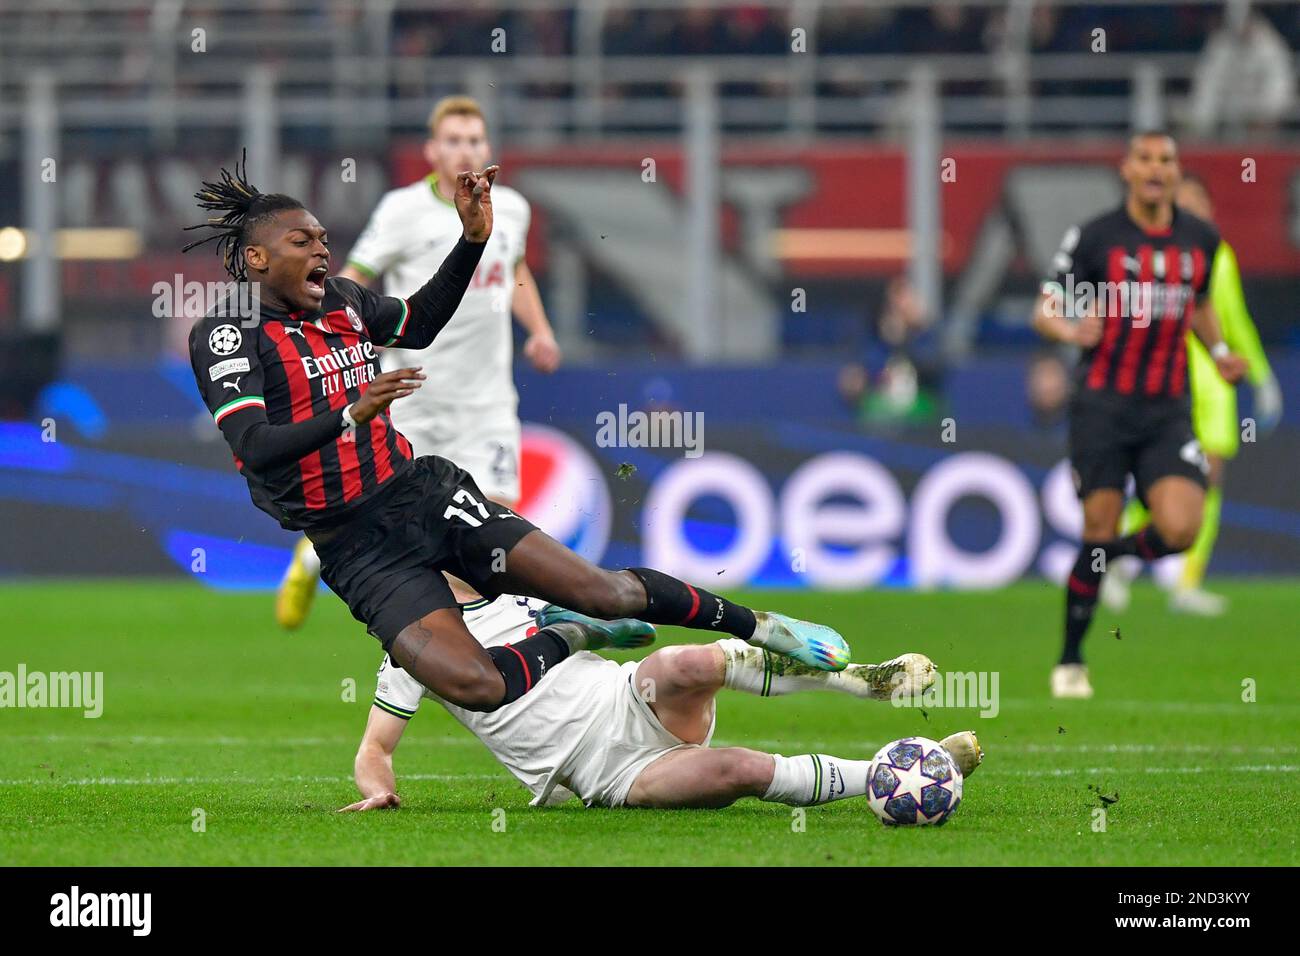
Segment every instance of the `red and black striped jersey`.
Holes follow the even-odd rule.
[[[235,454],[235,464],[248,482],[253,502],[287,528],[301,530],[335,524],[407,467],[413,455],[409,443],[394,427],[386,410],[355,429],[345,428],[341,410],[359,399],[380,370],[376,346],[400,343],[411,312],[406,300],[380,296],[348,279],[328,278],[319,313],[283,313],[262,305],[258,320],[223,317],[218,309],[195,324],[190,335],[191,364],[204,399]],[[275,426],[313,421],[320,421],[319,446],[305,452],[254,463],[240,459],[247,430],[263,422]]]
[[[1097,345],[1083,351],[1076,375],[1076,386],[1080,394],[1105,392],[1138,400],[1185,397],[1187,389],[1187,356],[1185,340],[1195,306],[1206,291],[1219,236],[1214,226],[1175,206],[1170,228],[1156,232],[1142,228],[1122,206],[1067,232],[1053,261],[1053,278],[1043,285],[1073,318],[1092,312],[1103,318],[1103,333]]]
[[[241,288],[192,327],[189,343],[192,367],[200,392],[235,456],[235,464],[247,481],[254,503],[290,530],[326,529],[351,519],[408,468],[413,454],[408,441],[396,431],[386,410],[352,430],[344,426],[343,409],[360,399],[380,371],[377,347],[396,346],[417,349],[427,347],[453,316],[481,258],[485,243],[461,239],[426,284],[406,299],[381,296],[350,280],[326,278],[321,308],[313,312],[284,313],[252,299],[254,317],[238,319],[233,303],[248,302]]]

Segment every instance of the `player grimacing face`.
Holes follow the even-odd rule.
[[[491,150],[484,121],[476,116],[451,114],[442,118],[433,134],[425,143],[425,158],[443,181],[454,182],[456,175],[463,171],[484,169],[487,165]]]
[[[1132,140],[1127,154],[1121,166],[1121,174],[1128,187],[1129,197],[1146,206],[1157,206],[1171,204],[1181,175],[1178,161],[1177,148],[1172,138],[1162,135],[1139,135]]]
[[[251,278],[261,283],[263,297],[270,305],[282,307],[289,311],[315,311],[323,300],[330,256],[326,229],[305,208],[280,211],[271,221],[261,225],[253,239],[245,249],[245,256]]]

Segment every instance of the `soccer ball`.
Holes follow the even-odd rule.
[[[955,761],[938,742],[924,737],[908,737],[888,743],[877,752],[868,769],[866,798],[873,813],[886,825],[941,825],[957,810],[962,798],[963,776]]]

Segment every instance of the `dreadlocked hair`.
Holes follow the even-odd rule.
[[[200,229],[212,230],[210,234],[184,246],[182,253],[215,240],[227,273],[240,282],[247,279],[247,269],[243,252],[254,229],[280,211],[305,208],[301,202],[287,195],[261,193],[247,181],[246,149],[232,171],[222,168],[220,182],[203,182],[201,189],[194,194],[200,208],[211,210],[221,214],[208,218],[207,222],[185,227],[185,231]]]

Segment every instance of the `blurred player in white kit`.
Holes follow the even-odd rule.
[[[528,333],[523,354],[537,370],[550,374],[562,360],[535,281],[524,258],[531,213],[528,202],[516,191],[500,183],[493,188],[494,227],[475,274],[455,314],[432,347],[417,351],[386,349],[380,358],[384,370],[422,366],[429,386],[390,408],[395,426],[410,442],[416,455],[438,455],[453,461],[469,472],[487,496],[513,510],[518,501],[521,430],[512,371],[513,345],[511,314]],[[491,152],[485,118],[475,99],[455,95],[438,101],[431,113],[424,155],[432,170],[425,178],[385,193],[349,255],[341,276],[369,286],[382,276],[385,295],[406,297],[420,287],[442,262],[464,230],[451,199],[458,171],[487,168]],[[281,584],[276,605],[277,621],[287,629],[299,628],[309,614],[319,575],[319,562],[308,539],[301,539]],[[475,594],[453,581],[458,600],[467,601]]]

